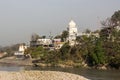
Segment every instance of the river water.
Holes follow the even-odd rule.
[[[77,68],[66,68],[52,67],[38,67],[24,66],[6,65],[7,64],[2,65],[4,64],[1,65],[0,63],[0,71],[15,71],[30,70],[37,70],[42,71],[40,70],[45,71],[47,70],[52,71],[60,71],[67,72],[75,74],[81,75],[92,80],[120,80],[120,70],[101,70],[91,69]]]

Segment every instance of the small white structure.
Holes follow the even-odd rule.
[[[25,51],[27,48],[28,47],[22,44],[19,46],[19,50],[13,54],[16,56],[24,56]]]
[[[76,37],[78,33],[77,26],[76,28],[76,23],[72,20],[71,20],[67,29],[69,33],[68,39],[69,43],[71,46],[75,44]]]
[[[22,52],[24,52],[27,48],[27,46],[21,45],[19,47],[19,51]]]

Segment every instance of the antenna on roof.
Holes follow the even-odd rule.
[[[52,32],[50,30],[49,38],[52,40],[53,39]]]

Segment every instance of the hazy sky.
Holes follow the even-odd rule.
[[[53,35],[58,34],[62,32],[62,30],[65,30],[70,20],[73,19],[76,23],[80,32],[85,30],[87,28],[94,30],[100,28],[99,20],[103,20],[110,16],[116,11],[120,9],[120,0],[0,0],[0,45],[4,46],[5,45],[9,45],[14,44],[20,42],[27,42],[30,40],[30,36],[32,33],[36,33],[40,35],[49,35],[49,34],[51,31]]]

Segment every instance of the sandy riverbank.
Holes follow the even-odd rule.
[[[0,71],[0,80],[87,80],[89,79],[85,78],[82,76],[77,75],[63,72],[60,72],[56,71],[58,72],[54,71],[26,71],[14,72],[10,72]]]

